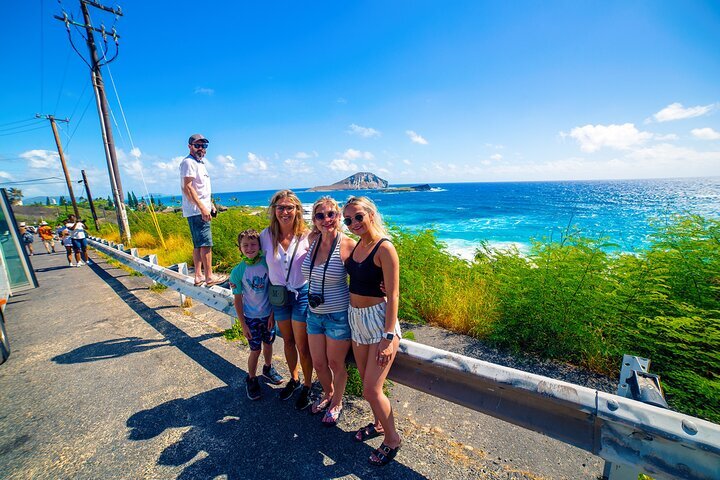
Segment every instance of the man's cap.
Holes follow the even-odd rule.
[[[47,222],[43,221],[40,223],[41,226],[46,225],[48,225]]]
[[[19,226],[21,227],[25,227],[26,226],[26,222],[20,222]]]
[[[209,143],[209,140],[204,137],[203,135],[199,134],[194,134],[189,137],[188,144],[192,144],[197,142],[208,143]]]

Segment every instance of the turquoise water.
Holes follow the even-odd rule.
[[[577,226],[587,236],[607,236],[624,251],[632,252],[646,245],[651,229],[649,223],[654,218],[664,218],[669,215],[690,213],[717,218],[720,214],[720,176],[710,178],[609,181],[531,182],[430,184],[434,190],[426,192],[401,192],[353,191],[354,195],[367,195],[375,201],[387,222],[411,229],[435,228],[439,238],[446,242],[451,251],[464,256],[470,256],[481,240],[496,246],[515,244],[522,249],[526,248],[532,238],[557,237],[570,225]],[[273,191],[223,193],[216,195],[224,205],[243,205],[266,206]],[[296,192],[303,203],[311,204],[319,197],[329,193],[309,192],[300,189]],[[346,200],[350,192],[331,192],[331,196],[340,201]]]

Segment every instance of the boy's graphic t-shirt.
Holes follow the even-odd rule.
[[[268,268],[264,256],[257,263],[250,265],[242,261],[231,271],[230,280],[231,288],[233,294],[243,294],[243,310],[246,317],[251,318],[260,318],[269,316],[271,312],[271,306],[269,302],[268,291],[269,287]]]

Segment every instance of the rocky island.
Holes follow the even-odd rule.
[[[315,186],[306,191],[313,192],[350,190],[372,190],[395,191],[428,191],[432,188],[427,184],[408,187],[389,187],[388,181],[383,179],[372,173],[368,172],[358,172],[344,179],[330,185],[322,186]]]

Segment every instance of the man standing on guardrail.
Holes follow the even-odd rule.
[[[187,218],[191,233],[193,244],[193,260],[195,272],[195,286],[204,284],[208,286],[219,284],[227,280],[227,275],[212,275],[212,246],[211,219],[217,214],[211,199],[211,183],[205,164],[205,155],[209,142],[202,134],[194,134],[188,139],[189,155],[183,159],[180,165],[183,216]]]

